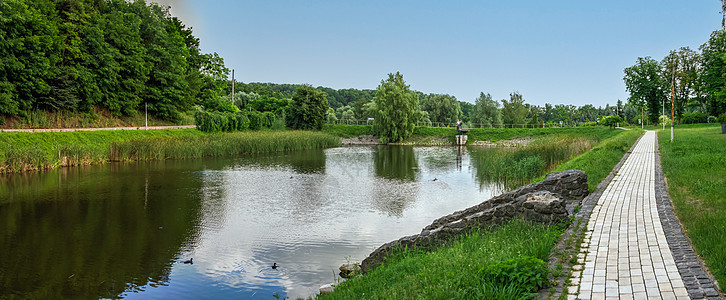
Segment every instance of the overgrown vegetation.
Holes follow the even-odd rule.
[[[680,126],[676,129],[674,142],[670,143],[670,130],[662,131],[658,135],[663,171],[667,179],[667,188],[674,205],[675,212],[684,227],[686,235],[692,240],[697,253],[703,258],[706,264],[722,287],[726,281],[726,213],[726,150],[726,135],[720,133],[719,124],[713,124],[709,126]]]
[[[337,137],[320,132],[300,131],[268,131],[206,134],[194,129],[180,129],[176,130],[147,130],[71,132],[11,133],[0,134],[0,173],[12,173],[24,171],[47,169],[62,166],[83,165],[106,162],[110,160],[130,161],[137,160],[190,158],[251,153],[327,147],[335,146],[340,143]]]
[[[564,162],[590,149],[599,142],[599,136],[576,136],[555,134],[535,139],[526,146],[511,148],[470,148],[472,161],[476,168],[478,176],[488,182],[504,182],[506,187],[512,188],[526,184],[536,177]]]
[[[628,152],[637,139],[642,135],[643,131],[638,129],[634,129],[629,131],[622,131],[616,136],[604,140],[599,144],[595,146],[587,152],[568,161],[551,171],[554,172],[572,169],[577,169],[585,171],[588,176],[588,188],[590,192],[594,191],[599,183],[608,176],[608,175],[622,158],[625,153]],[[544,180],[544,176],[542,176],[534,181]]]
[[[458,237],[451,244],[429,252],[420,252],[410,251],[397,254],[388,259],[383,265],[362,277],[357,277],[341,283],[332,294],[318,296],[317,299],[523,299],[532,298],[533,287],[539,287],[544,283],[540,280],[547,272],[539,262],[546,260],[561,232],[561,228],[533,224],[519,219],[492,230],[472,233]],[[510,278],[526,284],[521,285],[503,281],[498,278]]]

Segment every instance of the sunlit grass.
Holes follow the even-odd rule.
[[[720,124],[713,124],[707,127],[702,125],[688,126],[680,126],[676,127],[674,142],[670,143],[670,130],[661,131],[658,135],[663,171],[667,179],[667,186],[668,192],[673,202],[676,214],[683,225],[687,235],[692,240],[697,253],[705,260],[706,264],[721,285],[726,282],[726,134],[721,134]]]
[[[555,226],[536,225],[522,220],[516,220],[492,230],[481,232],[477,231],[456,238],[452,244],[430,252],[422,252],[410,251],[397,254],[388,259],[384,264],[365,275],[342,282],[332,294],[318,296],[317,299],[528,299],[531,295],[520,287],[512,285],[500,286],[484,281],[481,273],[488,265],[515,258],[534,257],[546,261],[561,233],[560,229]]]
[[[207,156],[216,156],[329,147],[339,145],[339,138],[325,133],[304,131],[268,131],[206,134],[194,129],[170,129],[166,130],[83,131],[73,132],[51,132],[29,133],[18,132],[0,133],[0,173],[7,173],[54,168],[60,166],[70,166],[103,163],[110,160],[125,161],[163,159],[197,158]]]
[[[588,187],[590,192],[594,191],[599,183],[608,176],[615,166],[643,133],[641,129],[635,129],[628,131],[619,131],[619,135],[604,140],[582,155],[577,156],[553,169],[552,172],[574,169],[585,171],[588,177]],[[537,181],[544,180],[544,175],[534,180]]]

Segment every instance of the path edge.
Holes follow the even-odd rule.
[[[658,132],[656,132],[655,155],[655,177],[655,194],[658,211],[662,226],[665,232],[667,242],[674,258],[678,270],[682,278],[691,299],[724,299],[720,293],[718,283],[705,265],[704,261],[696,254],[691,239],[684,232],[682,223],[675,214],[672,202],[667,191],[664,174],[662,170],[658,139]]]
[[[552,280],[554,286],[549,289],[540,291],[537,299],[558,299],[565,291],[565,287],[568,287],[567,294],[572,295],[578,295],[580,274],[574,273],[582,271],[582,266],[578,269],[578,263],[569,263],[570,259],[577,258],[582,255],[580,243],[586,244],[589,241],[582,241],[587,229],[587,225],[592,212],[599,200],[601,196],[614,177],[619,171],[636,146],[645,135],[645,130],[643,134],[636,140],[627,152],[623,156],[610,173],[598,185],[594,192],[589,195],[582,201],[581,208],[574,216],[574,220],[561,236],[556,245],[556,250],[551,253],[548,259],[548,266],[550,270],[556,270],[560,264],[564,273],[559,276],[553,276]],[[570,244],[573,238],[577,239],[574,248]],[[577,277],[575,282],[571,281],[571,277]]]

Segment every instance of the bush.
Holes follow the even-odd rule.
[[[223,132],[242,131],[248,129],[250,126],[250,121],[245,112],[238,112],[234,113],[230,112],[215,112],[197,111],[194,116],[197,129],[204,132]]]
[[[586,122],[581,125],[583,126],[597,126],[597,122],[595,121],[586,121]]]
[[[249,129],[254,130],[259,130],[261,127],[261,118],[260,113],[256,111],[253,111],[248,114],[248,117],[250,121]]]
[[[543,260],[529,256],[525,257],[503,261],[490,265],[481,271],[484,281],[495,286],[504,287],[511,285],[521,288],[530,293],[534,293],[547,285],[549,270]]]
[[[623,120],[620,116],[616,115],[611,115],[602,118],[600,124],[604,126],[614,127],[619,123],[623,122]]]
[[[723,113],[717,117],[716,121],[720,123],[726,123],[726,113]]]
[[[685,113],[682,115],[681,122],[683,124],[688,124],[707,123],[708,121],[708,115],[704,113],[700,112],[693,112],[691,113]]]

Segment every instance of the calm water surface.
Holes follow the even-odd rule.
[[[43,298],[206,299],[262,299],[307,297],[317,293],[318,286],[338,280],[337,269],[342,263],[360,261],[382,244],[418,232],[436,218],[481,202],[502,191],[498,184],[490,184],[476,178],[472,160],[481,159],[482,152],[449,147],[360,146],[216,159],[169,161],[58,169],[46,173],[0,176],[0,297]],[[194,265],[180,262],[193,257]],[[275,271],[270,266],[275,262],[281,266]]]

